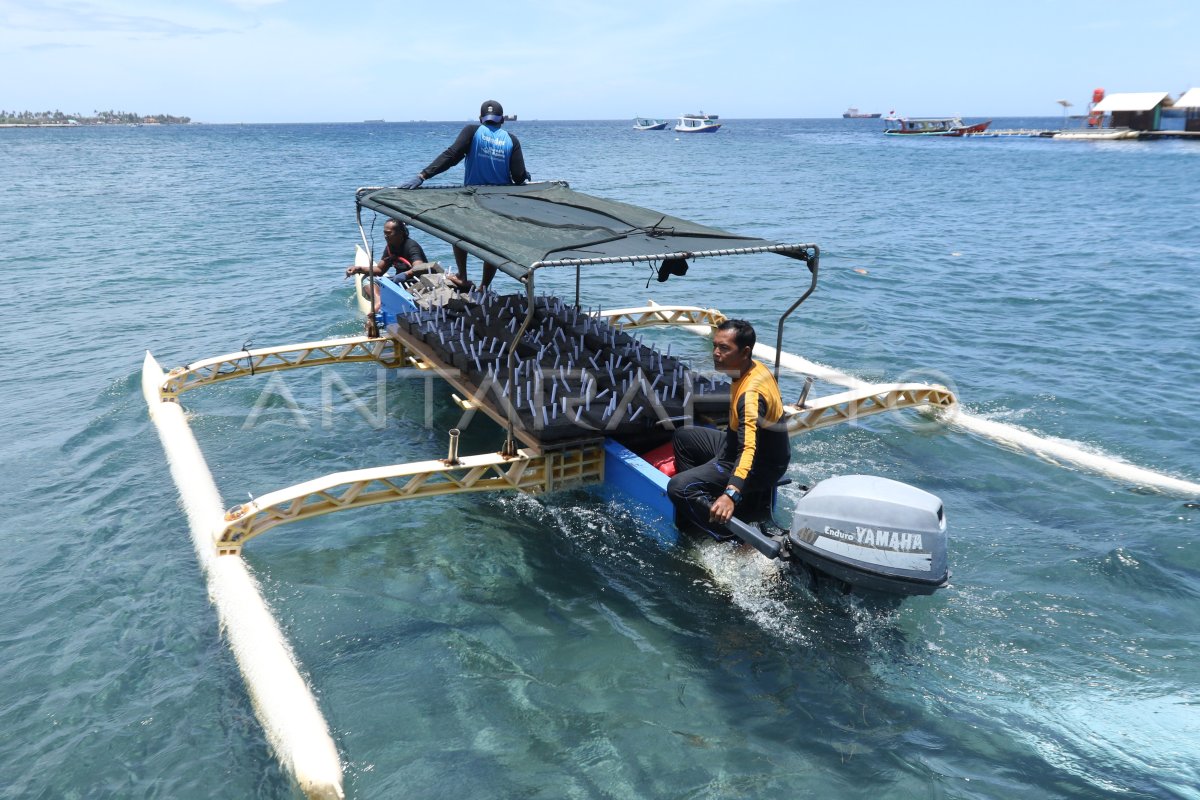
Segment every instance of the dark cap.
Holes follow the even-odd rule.
[[[482,122],[504,123],[504,113],[501,105],[498,101],[488,100],[481,105],[480,114],[480,118]]]

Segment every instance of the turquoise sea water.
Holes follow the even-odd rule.
[[[476,495],[341,513],[269,532],[245,550],[334,731],[350,797],[645,798],[1200,798],[1199,501],[1096,475],[907,414],[796,438],[790,475],[800,484],[855,471],[894,477],[941,495],[949,513],[953,586],[890,610],[808,591],[755,561],[707,544],[662,548],[631,509],[582,491],[539,499]],[[0,131],[0,342],[3,348],[0,600],[0,797],[288,797],[293,790],[272,757],[208,598],[164,456],[139,391],[140,361],[148,348],[166,368],[243,348],[353,334],[361,330],[342,274],[356,240],[354,189],[405,180],[450,142],[458,124],[212,126]],[[822,284],[788,327],[785,349],[873,381],[934,379],[953,386],[968,412],[1178,478],[1200,481],[1200,144],[890,139],[865,120],[732,121],[713,137],[631,132],[629,122],[516,123],[535,179],[566,178],[575,188],[745,233],[822,245]],[[457,417],[440,386],[432,429],[424,427],[423,384],[356,367],[226,383],[184,398],[226,505],[329,472],[438,456]],[[804,279],[788,259],[758,257],[698,266],[664,286],[621,268],[585,279],[585,295],[609,307],[655,300],[715,306],[769,331]],[[465,433],[464,452],[495,446],[495,431],[480,421]],[[376,430],[331,376],[385,414]],[[703,360],[702,340],[677,332],[660,337]],[[998,120],[999,127],[1056,126],[1051,120]],[[803,379],[786,374],[783,393],[793,398]],[[424,237],[430,256],[448,258],[448,248]],[[574,289],[565,275],[546,286]]]

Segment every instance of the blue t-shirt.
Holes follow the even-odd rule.
[[[482,124],[475,131],[465,162],[464,185],[505,185],[511,183],[509,168],[509,162],[513,148],[513,142],[508,133],[501,128]]]

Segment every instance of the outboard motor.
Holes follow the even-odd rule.
[[[875,476],[852,475],[829,478],[817,484],[797,502],[786,548],[788,556],[857,588],[902,595],[928,595],[949,583],[945,516],[942,501],[932,494],[900,482]]]

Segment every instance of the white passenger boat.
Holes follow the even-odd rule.
[[[674,130],[683,133],[701,133],[717,131],[721,126],[718,115],[709,115],[702,112],[696,114],[685,114],[681,116]]]

